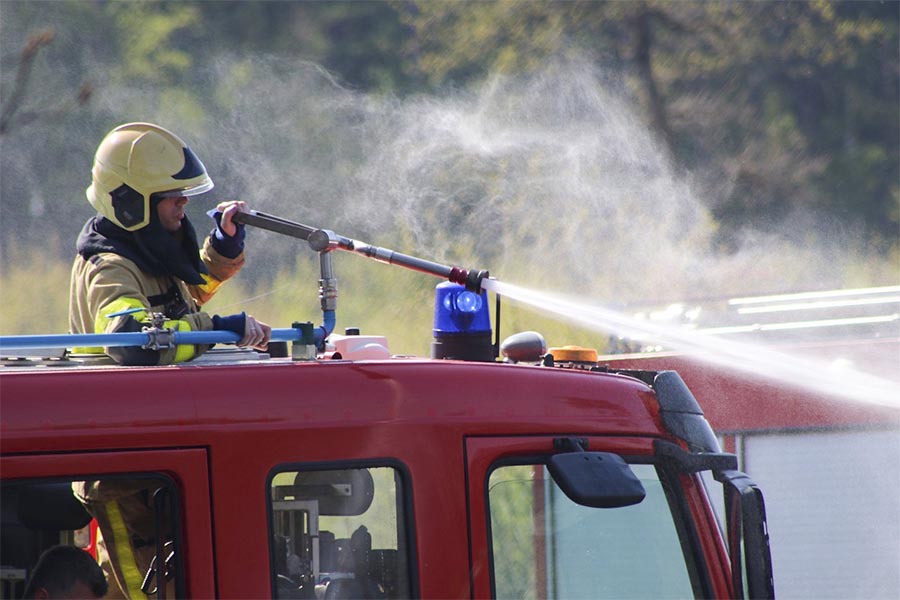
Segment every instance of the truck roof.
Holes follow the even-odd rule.
[[[655,393],[646,383],[625,375],[538,366],[404,358],[372,361],[322,360],[305,362],[286,359],[216,362],[155,367],[85,366],[0,367],[0,395],[3,401],[0,434],[4,454],[27,451],[89,450],[107,445],[120,436],[132,448],[178,445],[207,445],[209,435],[224,428],[251,430],[358,428],[409,426],[452,428],[461,435],[517,435],[567,432],[586,435],[662,436]]]

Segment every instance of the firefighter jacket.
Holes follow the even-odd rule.
[[[167,545],[172,539],[172,515],[165,500],[157,505],[156,487],[151,479],[112,479],[104,480],[72,481],[72,490],[89,514],[97,520],[99,531],[97,538],[97,558],[107,577],[109,588],[106,599],[146,599],[153,596],[152,588],[164,583],[166,588],[166,598],[175,598],[174,581],[167,578],[175,570],[169,565],[156,565],[157,541]],[[157,522],[161,523],[164,529],[157,531]]]
[[[227,318],[215,317],[200,311],[200,307],[212,297],[221,283],[235,275],[244,263],[242,238],[229,244],[216,243],[214,234],[205,239],[202,249],[198,249],[194,231],[187,218],[182,221],[183,230],[179,240],[151,224],[147,231],[126,232],[99,215],[88,221],[79,237],[78,252],[71,271],[69,314],[70,333],[138,332],[152,322],[152,312],[165,315],[164,327],[179,331],[191,331],[236,328],[218,325]],[[156,351],[137,347],[108,347],[105,352],[120,364],[137,365],[169,364],[189,360],[208,350],[207,345],[181,345]],[[75,348],[80,353],[102,353],[103,348]],[[109,316],[133,309],[139,310],[117,316]]]

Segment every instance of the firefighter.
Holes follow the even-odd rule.
[[[129,123],[115,128],[102,140],[95,154],[91,184],[85,193],[98,214],[87,221],[78,239],[70,284],[69,320],[71,333],[132,332],[155,326],[178,331],[229,330],[241,336],[238,345],[265,349],[272,328],[245,313],[215,317],[199,310],[223,282],[238,272],[244,263],[244,227],[233,220],[235,213],[248,210],[245,203],[236,201],[219,203],[213,217],[217,224],[200,248],[193,226],[183,211],[190,197],[209,191],[214,186],[203,164],[181,139],[162,127],[147,123]],[[172,582],[159,575],[169,569],[151,565],[158,539],[170,543],[170,531],[156,531],[154,521],[157,509],[145,481],[113,480],[73,482],[73,491],[97,522],[100,530],[99,559],[110,580],[108,598],[147,598],[147,591],[162,582],[168,598],[174,597]],[[125,366],[168,364],[189,360],[209,349],[204,345],[182,345],[153,349],[137,347],[107,347],[104,352]],[[103,353],[103,348],[77,348],[76,352]]]
[[[147,123],[129,123],[115,128],[102,141],[95,154],[91,184],[85,193],[98,214],[87,221],[77,241],[77,253],[71,273],[69,315],[71,333],[133,332],[154,324],[177,331],[230,330],[241,336],[238,345],[266,349],[272,328],[244,313],[226,316],[210,316],[199,308],[214,295],[220,284],[234,275],[244,265],[244,229],[232,219],[238,211],[247,211],[247,203],[236,201],[219,203],[214,218],[217,224],[200,249],[194,229],[183,210],[190,197],[210,190],[214,186],[203,164],[181,139],[162,127]],[[110,347],[104,351],[116,361],[128,365],[169,364],[192,359],[208,349],[207,345],[182,345],[155,350],[136,347]],[[75,352],[98,353],[105,350],[100,348],[78,348]]]

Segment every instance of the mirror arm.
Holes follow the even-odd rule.
[[[676,444],[657,438],[654,442],[654,451],[656,456],[672,463],[683,473],[693,473],[710,470],[716,473],[727,470],[737,470],[738,466],[736,455],[729,453],[714,453],[708,452],[692,453],[685,450]]]
[[[553,438],[553,447],[555,452],[584,452],[588,450],[588,439],[583,437],[582,438],[570,437]]]

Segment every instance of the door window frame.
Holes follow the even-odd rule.
[[[399,475],[401,499],[399,506],[403,513],[398,515],[398,535],[403,534],[406,553],[406,566],[409,579],[409,592],[411,598],[419,598],[419,579],[416,540],[416,534],[412,480],[410,470],[401,460],[394,458],[376,458],[359,460],[300,462],[286,462],[275,465],[269,472],[266,478],[266,535],[269,552],[268,563],[273,598],[277,589],[277,575],[275,565],[276,550],[273,535],[275,520],[272,490],[274,478],[284,472],[300,472],[379,468],[392,468]]]
[[[504,437],[466,437],[465,445],[470,522],[471,585],[475,597],[496,597],[493,557],[489,495],[489,482],[491,474],[496,468],[513,465],[545,464],[550,455],[560,452],[553,446],[553,440],[563,436]],[[697,506],[695,495],[699,484],[655,459],[653,438],[603,437],[579,436],[588,440],[590,451],[612,452],[621,456],[629,463],[655,465],[674,522],[695,598],[715,596],[703,552],[711,550],[702,543],[695,519],[690,518],[692,506]],[[684,495],[671,493],[677,485],[686,490]]]
[[[112,478],[159,477],[173,481],[176,489],[179,519],[181,562],[183,568],[186,597],[216,597],[215,562],[211,515],[211,502],[207,450],[203,448],[136,450],[8,455],[0,456],[0,471],[4,483],[18,481],[78,480]]]

